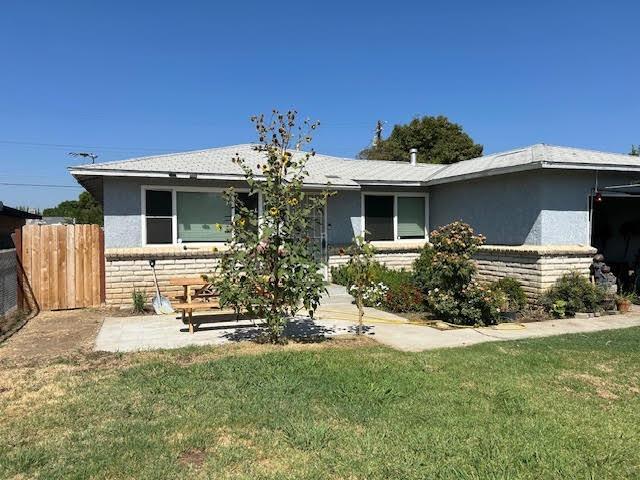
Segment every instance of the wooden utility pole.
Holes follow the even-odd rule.
[[[381,141],[382,140],[383,122],[379,119],[376,123],[375,132],[373,141],[373,145],[374,147],[378,145]]]

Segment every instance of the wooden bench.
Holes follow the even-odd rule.
[[[188,277],[170,278],[170,284],[176,286],[183,286],[183,295],[175,297],[179,303],[173,304],[173,308],[182,311],[182,320],[184,324],[188,323],[190,333],[194,333],[197,323],[194,324],[192,312],[195,310],[220,309],[219,296],[212,292],[211,284],[202,278]],[[194,292],[191,291],[191,287],[199,287]],[[204,301],[193,301],[200,299]]]
[[[184,323],[188,323],[189,327],[189,332],[193,334],[198,325],[198,322],[194,322],[192,314],[194,310],[220,309],[219,301],[216,299],[208,302],[201,302],[179,303],[172,305],[176,310],[182,310],[182,319]]]

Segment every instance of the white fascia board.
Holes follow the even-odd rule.
[[[196,179],[199,180],[211,180],[244,181],[245,177],[241,175],[229,174],[231,175],[215,174],[192,174],[184,173],[152,172],[113,170],[69,168],[69,173],[74,176],[103,176],[160,178]],[[304,184],[304,188],[313,189],[357,190],[360,190],[360,185],[354,185],[316,184]],[[256,181],[264,181],[264,177],[255,176]]]
[[[632,172],[640,172],[640,165],[607,164],[581,163],[575,163],[545,162],[543,164],[543,168],[554,169],[581,170],[619,171]]]
[[[422,182],[395,181],[380,180],[382,181],[358,181],[359,186],[379,186],[402,187],[420,187],[426,185],[426,181]]]
[[[491,169],[448,177],[430,180],[424,182],[424,185],[428,186],[481,178],[497,175],[520,172],[538,169],[543,167],[542,162],[536,162],[534,163],[529,163],[521,165]]]

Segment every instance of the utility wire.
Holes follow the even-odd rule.
[[[35,187],[58,188],[76,188],[80,189],[84,187],[79,186],[69,185],[44,184],[21,183],[16,183],[0,182],[0,185],[5,186],[16,186]]]
[[[48,143],[28,142],[8,140],[0,140],[0,144],[4,144],[28,146],[63,148],[83,148],[107,150],[141,151],[148,151],[153,152],[162,151],[169,152],[174,150],[163,148],[137,147],[125,147],[103,146],[96,146],[81,144],[58,144]]]

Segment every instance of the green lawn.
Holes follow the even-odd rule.
[[[92,356],[3,372],[0,397],[0,478],[147,478],[338,478],[345,479],[482,478],[566,478],[571,479],[640,478],[640,328],[508,343],[489,343],[472,347],[415,354],[402,353],[368,342],[340,342],[334,346],[243,346],[218,349],[207,348],[118,356]]]

